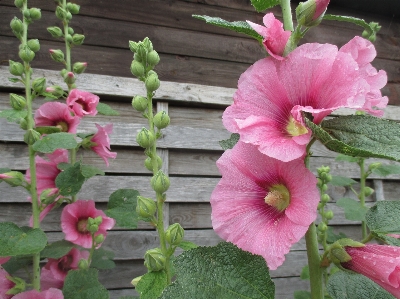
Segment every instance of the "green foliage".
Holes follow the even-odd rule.
[[[356,163],[359,161],[359,158],[345,155],[343,154],[338,154],[335,160],[336,161],[342,161]]]
[[[163,271],[151,272],[147,273],[142,276],[136,287],[136,289],[140,295],[140,299],[151,299],[158,298],[167,285],[168,285],[166,272],[162,270]]]
[[[199,246],[194,243],[189,241],[183,240],[183,242],[182,240],[178,246],[180,248],[184,250],[188,250],[193,249],[198,247]]]
[[[396,234],[400,234],[400,223],[399,219],[400,211],[400,201],[378,201],[374,206],[370,208],[366,215],[366,222],[371,231],[375,233],[382,234],[392,233]]]
[[[58,189],[59,187],[60,194],[64,196],[73,196],[77,194],[80,190],[86,178],[82,175],[80,162],[77,162],[73,165],[72,165],[63,171],[57,176],[55,182]]]
[[[344,233],[340,232],[338,233],[340,234],[335,234],[333,229],[332,226],[328,226],[327,235],[327,243],[330,244],[331,244],[339,240],[347,237]]]
[[[258,13],[272,7],[280,4],[280,0],[251,0],[251,3]]]
[[[240,135],[236,133],[232,133],[234,134],[231,134],[230,138],[226,140],[223,140],[219,141],[219,143],[223,150],[232,149],[239,140],[240,139]]]
[[[392,174],[400,174],[400,166],[398,165],[393,165],[383,164],[378,167],[373,169],[372,172],[378,175],[385,177]]]
[[[0,112],[0,117],[5,118],[6,118],[8,122],[14,122],[19,123],[20,120],[25,118],[27,115],[27,110],[22,110],[8,109]]]
[[[328,183],[334,186],[350,186],[357,183],[358,182],[350,178],[339,176],[332,176],[332,180]]]
[[[43,136],[41,140],[36,141],[33,145],[33,149],[36,151],[44,153],[51,153],[55,151],[57,149],[72,149],[76,148],[78,144],[77,143],[73,134],[62,132],[58,133],[55,133],[44,136]]]
[[[32,255],[27,255],[25,256],[17,256],[11,257],[11,259],[6,263],[2,265],[1,266],[11,275],[17,271],[18,270],[27,267],[32,264]]]
[[[84,179],[88,179],[94,176],[99,175],[105,175],[105,173],[100,169],[96,167],[95,166],[82,164],[81,167],[81,174],[86,178]]]
[[[68,241],[64,240],[61,240],[47,245],[41,253],[41,258],[49,258],[58,259],[64,256],[69,253],[74,246],[74,244]]]
[[[4,173],[9,172],[12,170],[8,168],[0,168],[0,174]]]
[[[203,299],[216,298],[223,299],[250,298],[254,299],[263,298],[274,299],[275,288],[274,284],[270,278],[269,271],[264,259],[260,256],[254,255],[239,249],[234,245],[230,243],[223,242],[213,247],[200,247],[184,252],[175,259],[174,264],[176,270],[177,280],[171,285],[166,288],[159,299],[185,299],[190,298]]]
[[[38,127],[34,129],[41,134],[48,134],[57,133],[61,132],[61,129],[58,127],[48,126],[44,126],[42,127]]]
[[[118,116],[119,114],[119,112],[113,109],[108,105],[103,103],[98,103],[97,107],[96,108],[99,114],[110,116]]]
[[[38,253],[46,246],[47,242],[47,238],[45,234],[42,230],[37,228],[35,229],[27,227],[19,227],[15,224],[10,222],[4,222],[0,224],[0,256],[11,256],[28,255]]]
[[[305,291],[301,290],[299,291],[295,291],[294,294],[294,299],[311,299],[311,293],[309,291]]]
[[[338,271],[330,277],[327,287],[327,291],[333,299],[367,299],[394,299],[395,297],[390,294],[385,290],[371,280],[364,276],[359,274],[342,271]]]
[[[92,257],[92,261],[90,265],[90,267],[100,269],[98,270],[105,269],[110,269],[115,268],[115,264],[113,260],[114,258],[114,252],[106,250],[102,248],[98,248],[100,249],[95,250]]]
[[[336,203],[338,206],[343,208],[345,213],[345,218],[352,221],[364,221],[365,219],[366,212],[368,211],[368,208],[363,206],[360,202],[351,198],[340,198]]]
[[[236,32],[245,34],[254,38],[260,42],[262,42],[262,36],[261,36],[253,29],[251,27],[247,22],[243,21],[238,21],[230,22],[225,20],[218,17],[211,17],[203,15],[191,15],[195,18],[205,21],[206,23],[225,28]]]
[[[92,268],[85,270],[73,270],[69,271],[64,284],[63,291],[64,299],[94,299],[92,298],[101,299],[109,299],[109,294],[107,290],[98,280],[98,270]]]
[[[307,265],[303,267],[300,275],[300,278],[304,280],[308,280],[310,279],[309,266]]]
[[[133,229],[137,228],[138,216],[136,210],[137,200],[137,196],[139,196],[139,191],[132,189],[120,189],[110,194],[109,200],[106,212],[105,210],[106,215],[115,219],[117,226],[127,228]]]

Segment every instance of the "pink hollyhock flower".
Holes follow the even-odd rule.
[[[243,142],[254,144],[264,154],[283,161],[290,161],[303,156],[312,132],[305,125],[302,118],[301,111],[310,112],[314,118],[314,122],[318,124],[335,109],[345,107],[363,110],[376,115],[382,115],[383,111],[372,109],[374,107],[382,108],[386,106],[388,99],[381,96],[380,88],[386,83],[387,77],[384,71],[377,72],[370,64],[375,55],[374,48],[370,42],[357,36],[339,50],[334,45],[313,43],[300,46],[290,53],[282,62],[270,57],[258,61],[242,74],[238,83],[238,89],[234,96],[234,103],[226,109],[223,115],[223,123],[229,131],[239,133]]]
[[[0,257],[0,265],[4,264],[4,263],[8,262],[8,260],[12,257]]]
[[[62,212],[61,219],[61,223],[62,231],[66,234],[65,239],[73,243],[81,246],[85,248],[91,248],[92,244],[92,237],[87,227],[89,217],[94,219],[99,216],[102,216],[102,221],[97,232],[96,231],[95,236],[102,234],[105,238],[108,230],[112,229],[115,224],[115,219],[106,216],[104,212],[95,208],[95,204],[93,200],[79,200],[71,204],[65,206]]]
[[[0,268],[0,299],[9,299],[13,297],[13,295],[8,295],[6,294],[9,290],[15,286],[15,283],[9,280],[7,277],[9,275],[6,270],[4,270],[1,266]]]
[[[80,117],[76,116],[72,116],[68,107],[66,104],[57,102],[47,102],[40,106],[36,111],[34,119],[37,127],[46,126],[52,126],[59,127],[62,132],[76,133],[77,127],[80,121]]]
[[[47,290],[51,288],[55,288],[62,289],[64,282],[69,270],[78,269],[78,264],[81,259],[87,259],[89,255],[89,251],[80,251],[76,248],[72,248],[72,249],[68,254],[64,256],[59,259],[53,259],[49,258],[47,264],[42,268],[41,275],[41,290]]]
[[[40,292],[33,290],[20,293],[11,298],[15,299],[64,299],[64,297],[61,290],[53,288],[51,288],[51,289]]]
[[[91,142],[95,144],[96,145],[91,146],[91,149],[104,160],[107,166],[109,166],[108,158],[116,159],[117,153],[115,152],[110,152],[110,143],[109,134],[111,134],[113,129],[113,124],[108,124],[103,127],[97,124],[95,124],[98,130],[98,132],[91,138]]]
[[[99,101],[99,97],[91,93],[73,88],[70,92],[66,100],[68,107],[73,111],[76,116],[82,117],[85,115],[90,115],[94,116],[98,113],[96,108]]]
[[[400,298],[400,248],[395,246],[380,245],[372,244],[368,244],[363,247],[345,247],[346,252],[350,255],[351,259],[349,262],[340,264],[345,268],[361,274],[369,278],[392,294],[397,298]]]
[[[289,251],[291,246],[302,238],[310,225],[316,218],[316,211],[320,196],[316,186],[316,177],[304,166],[304,162],[300,159],[285,163],[261,154],[256,147],[239,141],[233,149],[225,151],[217,163],[222,178],[211,195],[212,217],[212,225],[217,234],[226,241],[236,244],[239,248],[264,257],[270,269],[274,270],[284,262],[285,256]]]
[[[269,54],[276,59],[280,60],[284,59],[282,56],[286,45],[292,32],[283,30],[283,23],[278,20],[274,17],[273,13],[267,13],[263,18],[263,22],[265,27],[254,23],[250,21],[246,21],[255,31],[263,37],[263,43],[268,53]]]

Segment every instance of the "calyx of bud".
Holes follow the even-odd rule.
[[[40,49],[40,44],[38,39],[30,39],[27,43],[28,47],[34,52],[38,52]]]
[[[30,17],[33,20],[39,20],[41,17],[41,10],[37,8],[31,8],[29,9]]]
[[[24,175],[20,172],[16,171],[12,171],[8,172],[0,174],[0,180],[2,180],[4,181],[12,187],[21,186],[25,183]]]
[[[77,74],[81,74],[82,73],[86,70],[87,66],[87,62],[76,62],[75,64],[74,62],[73,68],[73,72]]]
[[[144,164],[146,168],[150,171],[153,171],[153,163],[152,158],[148,157],[147,159],[146,157]],[[162,166],[162,160],[160,156],[159,158],[158,154],[155,159],[156,159],[157,163],[157,170],[160,170]]]
[[[153,74],[152,74],[148,76],[145,82],[145,86],[148,92],[153,92],[157,90],[160,86],[160,82],[157,75]]]
[[[166,192],[169,188],[170,184],[170,181],[167,175],[166,175],[160,170],[152,177],[151,181],[151,185],[153,189],[154,190],[158,193],[162,193]]]
[[[140,79],[141,78],[144,76],[145,72],[145,70],[142,64],[143,63],[138,62],[137,60],[133,60],[131,64],[131,65],[130,69],[132,74]]]
[[[147,270],[152,271],[154,272],[162,270],[165,268],[166,258],[159,247],[154,249],[151,249],[146,252],[144,258],[144,265],[149,269]]]
[[[19,62],[14,62],[16,61],[9,60],[9,70],[12,75],[16,76],[20,76],[24,73],[24,69],[23,65]]]
[[[350,255],[346,252],[345,247],[362,247],[366,246],[364,244],[347,238],[344,238],[337,241],[330,246],[327,251],[327,256],[329,260],[337,265],[340,265],[340,263],[344,263],[349,261],[352,259]]]
[[[159,129],[163,129],[167,127],[170,123],[170,118],[167,113],[166,111],[160,111],[154,116],[153,121],[155,126]]]
[[[54,85],[50,87],[47,87],[45,91],[48,93],[50,93],[57,98],[59,98],[63,96],[64,94],[64,90],[60,87],[62,86]]]
[[[35,55],[35,53],[26,45],[20,49],[18,55],[19,53],[19,56],[23,61],[28,63],[32,61],[34,59]]]
[[[136,140],[139,145],[140,146],[144,148],[149,148],[154,144],[155,140],[156,140],[154,135],[152,132],[145,128],[142,128],[140,132],[138,134],[136,138]]]
[[[10,93],[10,104],[12,108],[16,110],[20,110],[24,109],[26,105],[26,101],[24,97],[18,95],[13,93]]]
[[[56,49],[50,49],[49,52],[51,56],[52,59],[57,62],[62,62],[62,64],[65,60],[64,59],[64,54],[62,50]]]
[[[85,259],[81,259],[78,263],[78,268],[82,270],[85,270],[89,268],[89,265],[87,260]]]
[[[136,211],[139,216],[145,218],[152,218],[155,214],[157,207],[155,201],[150,198],[147,198],[140,196],[137,197],[137,202]]]
[[[39,94],[43,93],[45,91],[46,87],[46,80],[43,76],[42,78],[38,78],[33,81],[32,84],[32,89]]]
[[[80,10],[80,6],[74,3],[69,2],[68,4],[67,2],[67,7],[68,11],[72,14],[78,14]]]
[[[170,244],[176,246],[180,244],[183,239],[184,235],[184,230],[180,224],[178,223],[173,223],[175,224],[170,225],[165,232],[166,241]]]
[[[63,33],[62,29],[56,26],[50,26],[52,27],[48,27],[47,30],[52,36],[52,37],[57,38],[63,37],[64,34]]]
[[[28,129],[24,135],[24,142],[28,144],[29,145],[33,145],[36,141],[40,140],[41,134],[33,129],[30,129],[29,131]]]
[[[73,34],[72,39],[72,43],[75,45],[82,45],[84,41],[85,37],[84,35],[80,34]]]
[[[21,9],[23,6],[25,2],[25,0],[15,0],[14,3],[14,4],[16,7]]]
[[[74,82],[75,84],[76,79],[73,72],[67,72],[65,76],[64,77],[64,82],[69,85],[73,84]]]
[[[21,34],[23,33],[23,24],[21,20],[19,18],[15,17],[11,20],[10,25],[10,26],[12,30],[17,37]]]
[[[140,112],[144,112],[148,107],[148,102],[147,98],[140,96],[136,95],[132,100],[132,107],[136,110]]]
[[[153,67],[159,63],[160,59],[159,55],[158,54],[155,50],[150,51],[147,55],[147,63],[151,66]]]

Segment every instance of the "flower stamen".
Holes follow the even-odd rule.
[[[273,207],[274,207],[280,212],[284,211],[289,205],[290,203],[290,194],[288,190],[284,185],[279,184],[277,185],[273,185],[273,186],[269,188],[269,192],[267,194],[264,199],[265,203]]]
[[[308,133],[308,132],[307,128],[297,121],[296,121],[291,115],[288,123],[286,127],[286,131],[293,137],[301,135]]]

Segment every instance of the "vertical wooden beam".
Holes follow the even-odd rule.
[[[374,179],[373,182],[375,198],[375,201],[380,201],[385,200],[384,196],[383,181],[384,180]]]

